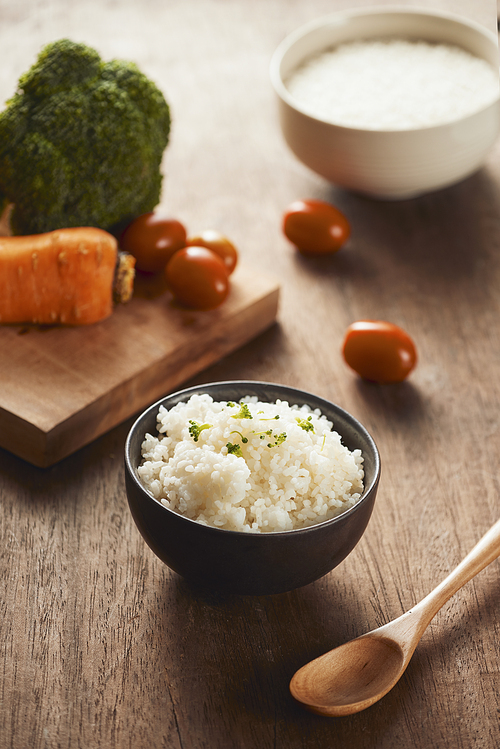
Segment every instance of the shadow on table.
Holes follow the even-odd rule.
[[[412,428],[425,417],[426,402],[420,391],[409,381],[386,385],[380,385],[364,381],[360,378],[356,378],[353,383],[358,393],[375,417],[385,414],[390,416],[391,420],[400,427],[405,426]]]
[[[352,215],[353,233],[350,247],[366,259],[378,254],[391,257],[393,263],[400,268],[406,267],[411,271],[416,282],[427,281],[441,283],[442,279],[452,288],[453,284],[463,282],[468,285],[477,280],[478,273],[488,281],[488,267],[484,265],[492,251],[497,254],[497,243],[491,225],[500,223],[500,193],[497,185],[487,168],[483,168],[459,184],[408,200],[386,201],[350,194],[346,200],[345,208]]]
[[[184,705],[181,721],[194,724],[202,711],[206,715],[207,741],[210,745],[210,726],[218,715],[217,735],[220,746],[269,747],[344,747],[353,742],[357,749],[383,746],[383,738],[399,720],[403,709],[402,704],[412,686],[408,679],[403,679],[389,699],[360,715],[342,719],[329,719],[311,714],[293,700],[289,692],[289,682],[295,671],[305,663],[361,632],[354,632],[353,623],[362,621],[362,593],[349,588],[349,608],[336,605],[336,598],[346,601],[345,588],[341,573],[335,572],[308,586],[280,595],[257,597],[227,596],[198,590],[174,574],[168,581],[167,597],[175,597],[176,605],[168,607],[169,650],[179,655],[165,664],[170,692],[176,705]]]
[[[436,690],[445,695],[457,679],[456,663],[473,642],[481,643],[480,630],[486,625],[476,600],[457,617],[455,624],[428,630],[401,680],[381,701],[361,713],[343,718],[328,718],[314,715],[295,702],[289,692],[288,684],[296,670],[310,660],[362,632],[353,629],[363,620],[363,594],[348,582],[348,610],[336,600],[347,601],[341,567],[317,582],[295,591],[274,596],[256,597],[227,596],[198,590],[174,574],[167,580],[166,596],[175,598],[176,605],[168,608],[169,647],[180,657],[165,663],[170,692],[176,705],[182,707],[181,723],[199,724],[199,714],[205,714],[206,742],[210,745],[211,731],[221,747],[299,747],[375,749],[391,749],[411,733],[419,737],[418,746],[446,747],[446,738],[436,733],[447,704],[445,696],[435,704]],[[499,585],[488,592],[489,610],[492,620],[500,599]]]

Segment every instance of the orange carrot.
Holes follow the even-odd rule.
[[[107,318],[113,310],[113,283],[118,254],[117,243],[113,235],[92,226],[58,230],[38,235],[6,237],[0,237],[0,323],[23,323],[85,325]]]

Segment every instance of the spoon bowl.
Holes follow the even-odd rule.
[[[500,555],[500,519],[485,535],[450,575],[416,606],[395,620],[338,647],[317,658],[297,671],[290,683],[290,690],[293,697],[315,713],[327,716],[346,716],[360,711],[374,704],[392,689],[406,669],[418,643],[431,620],[454,593]]]
[[[357,712],[373,704],[373,694],[379,695],[377,699],[387,692],[399,679],[406,667],[404,653],[393,640],[365,635],[342,645],[320,657],[298,672],[291,683],[292,694],[298,699],[306,690],[309,697],[311,710],[320,714],[341,716]],[[331,712],[333,704],[335,712]]]

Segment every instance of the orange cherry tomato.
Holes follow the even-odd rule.
[[[226,266],[229,275],[233,272],[237,264],[238,258],[238,253],[236,248],[232,242],[225,236],[216,230],[207,229],[194,236],[188,238],[187,243],[188,246],[199,246],[208,248],[214,252],[222,258]]]
[[[366,380],[378,383],[395,383],[403,381],[413,369],[417,362],[417,354],[415,344],[411,338],[403,329],[392,323],[383,321],[364,320],[355,322],[348,327],[345,336],[342,349],[345,361],[359,376]]]
[[[168,263],[165,271],[167,282],[175,298],[183,305],[198,310],[210,310],[219,306],[227,297],[230,287],[229,278],[224,261],[210,249],[203,247],[190,246],[179,250],[174,254]]]
[[[141,271],[149,273],[157,273],[163,270],[171,257],[178,250],[186,246],[187,237],[185,228],[182,223],[177,220],[160,216],[151,212],[137,217],[125,230],[120,240],[120,248],[136,258],[136,268]]]
[[[325,254],[337,252],[350,236],[350,226],[348,220],[339,210],[329,203],[319,200],[311,199],[295,200],[286,210],[283,217],[283,231],[286,237],[304,254]]]

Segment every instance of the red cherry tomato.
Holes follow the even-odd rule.
[[[198,246],[210,249],[222,258],[226,266],[227,271],[229,275],[234,271],[238,260],[238,254],[236,248],[233,244],[226,236],[215,230],[208,229],[203,231],[197,235],[187,239],[187,246]]]
[[[177,251],[172,257],[166,267],[166,274],[167,282],[174,296],[181,304],[197,310],[208,310],[216,308],[226,299],[230,287],[228,274],[223,260],[212,251],[204,247],[189,246]]]
[[[359,376],[366,380],[378,383],[395,383],[403,381],[413,369],[417,362],[417,354],[415,344],[409,335],[401,328],[389,322],[365,320],[352,323],[347,329],[343,344],[343,355],[346,362]]]
[[[319,200],[311,199],[295,200],[286,210],[283,217],[283,231],[287,238],[304,254],[325,254],[337,252],[350,236],[350,226],[348,220],[339,210],[329,203]]]
[[[142,215],[135,219],[125,230],[120,241],[121,249],[128,252],[136,258],[136,268],[141,271],[149,273],[157,273],[163,270],[171,257],[178,250],[186,246],[186,230],[182,223],[177,220],[160,216],[151,212]]]

